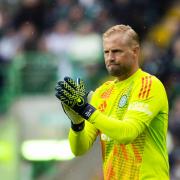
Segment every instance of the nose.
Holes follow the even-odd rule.
[[[115,56],[113,52],[110,51],[108,54],[108,58],[107,56],[108,61],[112,61],[111,62],[115,60]]]

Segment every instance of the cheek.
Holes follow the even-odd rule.
[[[120,54],[122,55],[116,56],[116,62],[122,63],[126,63],[127,58],[129,58],[124,54]]]
[[[107,54],[104,53],[103,56],[105,61],[107,58]]]
[[[127,60],[127,64],[128,66],[132,66],[134,63],[134,61],[132,57],[128,57]]]
[[[126,67],[131,66],[132,62],[132,57],[131,57],[128,55],[121,55],[123,56],[119,56],[116,60],[117,63],[118,61],[119,65],[121,65],[122,67]]]
[[[104,57],[104,62],[106,67],[108,62],[107,58]]]
[[[110,60],[107,55],[104,55],[104,61],[106,65]]]
[[[131,62],[134,58],[132,54],[130,53],[124,54],[124,57],[123,57],[127,62]]]
[[[108,61],[105,59],[104,63],[106,68],[108,67]]]

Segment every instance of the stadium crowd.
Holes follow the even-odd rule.
[[[180,179],[180,1],[158,0],[116,0],[108,1],[104,0],[100,1],[96,0],[55,0],[51,1],[45,0],[25,0],[19,1],[17,0],[12,2],[6,1],[0,5],[0,89],[1,95],[0,99],[2,105],[7,99],[11,102],[12,96],[7,95],[7,91],[12,94],[11,86],[14,86],[15,97],[18,93],[17,87],[26,87],[26,89],[21,89],[19,96],[24,91],[28,90],[28,86],[32,89],[32,84],[24,82],[28,79],[23,79],[22,74],[28,59],[25,54],[47,54],[51,55],[45,57],[49,62],[48,69],[53,57],[55,59],[56,73],[56,80],[62,78],[66,75],[74,77],[81,76],[88,82],[88,88],[93,89],[108,78],[104,67],[101,40],[101,34],[109,27],[115,24],[128,24],[134,28],[140,36],[142,49],[142,54],[140,63],[143,69],[159,77],[165,86],[168,94],[170,111],[169,116],[169,153],[171,177],[172,180]],[[13,68],[16,73],[16,77],[13,76],[13,82],[9,77]],[[51,81],[46,75],[45,81]],[[99,83],[97,80],[97,76],[101,78]],[[52,89],[55,87],[51,83]],[[43,73],[41,81],[44,75]]]

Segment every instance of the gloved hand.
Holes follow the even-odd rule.
[[[67,104],[62,103],[62,107],[64,111],[67,116],[72,122],[74,124],[78,124],[82,123],[85,119],[84,119],[78,114],[76,112],[66,105]]]
[[[73,79],[70,78],[70,77],[66,77],[65,76],[64,81],[59,81],[56,87],[56,97],[61,100],[61,102],[65,104],[76,112],[82,117],[87,120],[92,114],[96,109],[87,102],[87,94],[85,89],[84,82],[78,78],[76,83]]]
[[[62,107],[64,111],[67,116],[71,121],[71,128],[75,131],[80,131],[84,129],[85,121],[84,123],[85,119],[83,118],[73,110],[65,104],[61,103],[62,105]]]

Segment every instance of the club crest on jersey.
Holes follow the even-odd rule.
[[[127,99],[127,95],[122,95],[119,101],[119,107],[121,108],[125,106],[127,102],[128,98]]]

